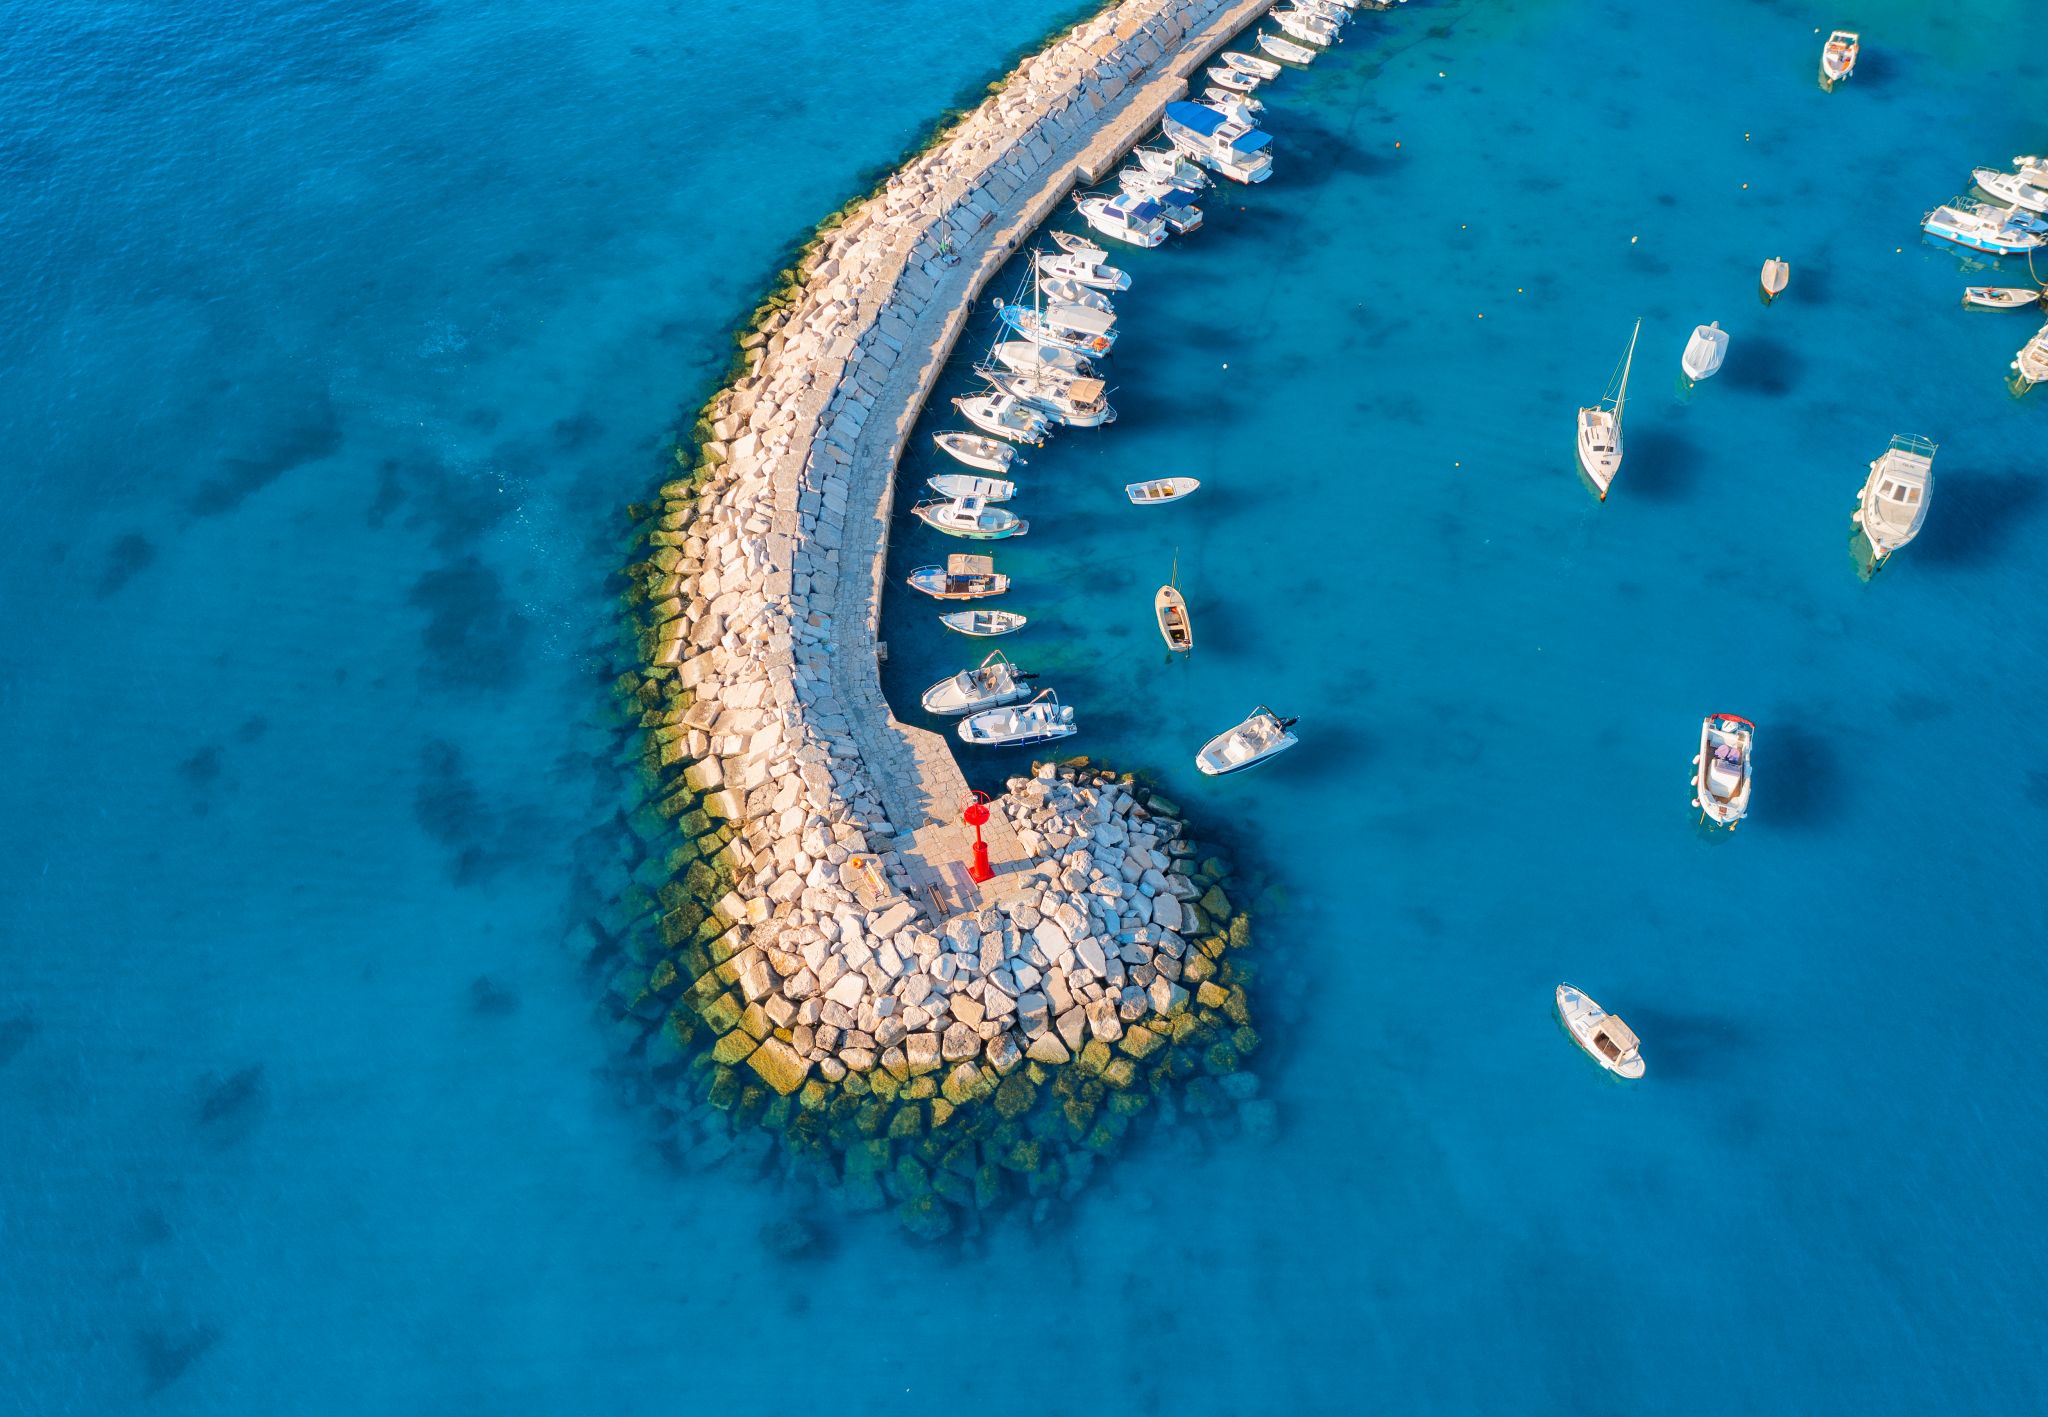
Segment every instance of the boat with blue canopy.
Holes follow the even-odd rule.
[[[1176,148],[1207,168],[1241,183],[1263,183],[1272,173],[1271,135],[1244,122],[1233,119],[1204,104],[1178,100],[1167,105],[1162,122],[1163,133]]]

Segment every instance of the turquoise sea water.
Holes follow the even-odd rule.
[[[2039,745],[2043,394],[2015,402],[2000,381],[2031,320],[1957,308],[1962,284],[2018,282],[1918,238],[1919,213],[2044,135],[2030,124],[2048,21],[2022,3],[1675,6],[1429,3],[1359,20],[1338,52],[1267,90],[1276,179],[1210,203],[1206,229],[1128,264],[1111,429],[1061,434],[1023,474],[1031,536],[998,552],[1034,625],[1006,646],[1080,710],[1078,750],[1151,771],[1289,903],[1261,922],[1260,1071],[1285,1120],[1276,1142],[1209,1150],[1176,1133],[1129,1154],[1050,1232],[1011,1223],[970,1253],[915,1251],[885,1224],[829,1221],[823,1253],[793,1265],[763,1249],[760,1225],[811,1201],[743,1174],[677,1165],[611,1057],[591,987],[557,945],[585,835],[616,811],[604,703],[623,506],[659,481],[676,411],[724,361],[723,334],[792,238],[1070,6],[913,4],[42,8],[6,47],[0,426],[13,453],[0,554],[0,727],[12,751],[0,831],[0,1392],[26,1413],[674,1411],[801,1401],[852,1410],[1626,1412],[2040,1410],[2046,1405],[2040,1033],[2048,756]],[[1865,465],[1897,431],[1942,443],[1928,531],[1868,585],[1851,562],[1848,516]],[[1757,809],[1732,840],[1693,826],[1686,766],[1708,709],[1758,721]],[[1599,396],[1638,316],[1645,320],[1621,481],[1599,507],[1571,471],[1572,409]],[[1649,1078],[1613,1087],[1558,1034],[1549,1002],[1560,977],[1585,985],[1644,1035]],[[1251,778],[1199,781],[1192,749],[1262,698],[1303,718],[1303,748]],[[892,594],[885,683],[899,706],[972,652]],[[1166,665],[1148,607],[1176,556],[1202,643],[1191,663]],[[1686,332],[1713,318],[1733,334],[1727,367],[1687,401],[1673,388]],[[1814,27],[1864,29],[1858,78],[1821,95]],[[1172,470],[1206,484],[1178,507],[1129,509],[1120,484]],[[1786,299],[1758,305],[1755,268],[1773,254],[1794,267]],[[904,519],[896,570],[946,548]]]

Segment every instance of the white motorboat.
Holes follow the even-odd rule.
[[[1249,94],[1255,91],[1262,81],[1260,77],[1228,65],[1209,66],[1205,71],[1207,77],[1216,88],[1237,93]]]
[[[1124,489],[1130,502],[1137,505],[1151,505],[1179,500],[1194,492],[1201,484],[1196,478],[1175,476],[1127,484]]]
[[[1225,64],[1232,68],[1266,81],[1275,80],[1283,71],[1281,66],[1265,59],[1235,51],[1226,51],[1219,56]]]
[[[1013,633],[1024,628],[1028,622],[1026,616],[1017,612],[998,610],[970,609],[943,614],[939,618],[942,626],[972,637],[993,637]]]
[[[1789,264],[1781,258],[1772,258],[1764,261],[1760,275],[1760,291],[1763,302],[1767,305],[1785,290],[1789,282]]]
[[[994,303],[1004,324],[1035,343],[1096,356],[1109,354],[1117,337],[1114,314],[1084,306],[1046,303],[1035,297],[1033,305],[1007,303],[997,298]]]
[[[1122,195],[1114,198],[1092,196],[1076,198],[1077,208],[1090,227],[1108,237],[1146,248],[1157,247],[1167,239],[1167,228],[1161,220],[1159,206],[1149,200]]]
[[[2000,203],[2025,209],[2035,213],[2048,213],[2048,190],[2034,184],[2013,173],[2005,173],[1987,168],[1978,168],[1972,172],[1973,180],[1978,188]]]
[[[1834,84],[1850,77],[1854,71],[1860,47],[1860,37],[1855,31],[1835,30],[1830,35],[1824,47],[1820,62],[1820,81],[1823,88],[1831,90]]]
[[[1338,26],[1314,11],[1295,9],[1275,9],[1268,12],[1270,18],[1292,39],[1314,45],[1327,47],[1337,42]]]
[[[1005,341],[995,346],[994,357],[1000,365],[1015,372],[1030,374],[1051,371],[1071,378],[1092,377],[1096,371],[1086,358],[1072,351],[1038,345],[1027,341]]]
[[[1298,65],[1308,65],[1317,58],[1318,50],[1262,30],[1256,37],[1256,42],[1262,50],[1278,59]]]
[[[1036,745],[1068,737],[1078,731],[1073,709],[1060,704],[1055,692],[1049,689],[1043,691],[1027,704],[986,710],[969,716],[958,725],[957,734],[964,743],[977,746],[1016,747]]]
[[[1682,357],[1682,370],[1688,379],[1695,382],[1708,378],[1718,371],[1724,360],[1730,337],[1715,322],[1709,325],[1697,327],[1689,340]]]
[[[1195,762],[1201,772],[1209,776],[1226,775],[1251,768],[1296,745],[1298,739],[1290,730],[1299,719],[1279,717],[1263,704],[1243,721],[1209,741],[1196,755]]]
[[[2011,366],[2024,386],[2029,387],[2048,381],[2048,324],[2044,324],[2042,328],[2019,352]]]
[[[1177,179],[1154,173],[1139,165],[1134,164],[1121,170],[1118,175],[1119,185],[1125,193],[1141,198],[1159,201],[1169,194],[1192,194]]]
[[[971,600],[1001,595],[1009,589],[1010,581],[1007,575],[995,572],[993,559],[985,555],[955,553],[949,556],[944,566],[917,567],[906,579],[910,587],[936,599],[947,600]]]
[[[1593,484],[1603,502],[1623,460],[1622,417],[1629,374],[1641,323],[1638,319],[1625,358],[1600,405],[1580,408],[1578,415],[1577,451],[1579,465]]]
[[[1104,292],[1066,278],[1045,276],[1041,272],[1040,289],[1049,303],[1081,306],[1114,316],[1114,305]]]
[[[1049,283],[1055,280],[1099,291],[1130,289],[1129,274],[1115,267],[1098,264],[1094,259],[1062,253],[1057,255],[1041,255],[1036,262],[1039,273]],[[1087,303],[1076,300],[1068,303]],[[1048,288],[1048,298],[1053,298]]]
[[[1973,287],[1964,289],[1963,304],[1967,307],[2008,310],[2013,309],[2034,309],[2042,304],[2044,291],[2036,287]]]
[[[1001,391],[1069,426],[1085,428],[1102,426],[1115,420],[1115,410],[1107,402],[1105,384],[1098,378],[1072,378],[1052,369],[1032,373],[984,371],[984,375]]]
[[[2044,243],[2044,237],[2032,216],[2015,208],[1972,203],[1959,199],[1935,209],[1923,218],[1922,230],[1931,236],[1974,250],[1994,255],[2020,254],[2040,248]]]
[[[958,499],[932,500],[920,502],[911,509],[911,514],[935,530],[951,536],[979,540],[1005,539],[1026,534],[1029,524],[1007,509],[988,505],[985,500],[976,496]]]
[[[994,473],[1001,473],[1022,462],[1014,446],[998,439],[980,435],[957,432],[943,432],[933,435],[934,444],[952,458],[966,465]]]
[[[1628,1079],[1639,1079],[1644,1075],[1645,1065],[1640,1055],[1640,1041],[1631,1029],[1617,1016],[1606,1013],[1596,1002],[1572,985],[1564,982],[1556,988],[1556,1005],[1559,1016],[1573,1040],[1606,1070]]]
[[[1092,262],[1099,262],[1106,260],[1108,253],[1105,248],[1083,236],[1065,231],[1053,231],[1049,235],[1062,252]]]
[[[1049,421],[1042,412],[1000,392],[969,397],[957,397],[952,400],[954,405],[969,421],[990,434],[1016,442],[1041,445],[1046,435]]]
[[[1938,446],[1926,437],[1894,436],[1886,452],[1870,464],[1853,519],[1869,541],[1874,568],[1881,568],[1892,553],[1919,535],[1933,491],[1931,463]]]
[[[1007,480],[970,474],[941,474],[927,478],[927,486],[941,497],[950,500],[973,497],[988,502],[1003,502],[1015,495],[1015,484]]]
[[[1029,695],[1028,683],[1034,676],[1017,669],[1001,651],[993,651],[976,667],[956,674],[933,685],[921,695],[921,703],[928,713],[954,717],[1014,702]]]
[[[1221,115],[1228,123],[1247,130],[1256,126],[1257,118],[1263,107],[1254,100],[1248,100],[1236,95],[1207,95],[1200,105],[1209,108]]]
[[[1750,802],[1752,745],[1755,726],[1745,718],[1729,714],[1710,714],[1703,720],[1699,752],[1694,761],[1694,803],[1710,824],[1733,829],[1746,814]]]
[[[1202,191],[1213,185],[1213,178],[1200,166],[1187,158],[1177,149],[1170,146],[1166,149],[1136,148],[1132,154],[1142,168],[1156,176],[1169,178],[1177,185],[1191,191]]]
[[[1161,129],[1174,147],[1205,167],[1241,183],[1263,183],[1272,173],[1271,137],[1255,127],[1233,122],[1215,109],[1200,103],[1177,101],[1166,106]]]

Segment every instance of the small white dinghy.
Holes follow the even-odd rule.
[[[968,600],[1004,594],[1010,587],[1009,576],[995,572],[993,558],[983,555],[955,553],[949,556],[944,566],[925,566],[914,569],[906,579],[910,587],[936,599],[947,600]]]
[[[1275,58],[1299,65],[1307,65],[1313,62],[1317,56],[1317,50],[1291,40],[1262,31],[1255,37],[1259,47]]]
[[[1748,719],[1732,714],[1708,714],[1703,721],[1699,753],[1694,760],[1694,804],[1712,826],[1734,828],[1747,813],[1751,792],[1751,760],[1754,726]]]
[[[1125,194],[1114,198],[1084,197],[1075,199],[1079,212],[1092,228],[1112,238],[1145,248],[1157,247],[1167,239],[1167,228],[1161,220],[1159,207],[1150,200]]]
[[[1015,493],[1015,484],[1007,480],[970,474],[940,474],[927,479],[927,486],[942,497],[952,500],[976,497],[988,502],[1008,501]]]
[[[1609,1014],[1598,1004],[1574,986],[1564,982],[1556,988],[1556,1007],[1561,1020],[1576,1043],[1607,1070],[1627,1079],[1640,1079],[1645,1071],[1638,1038],[1619,1017]]]
[[[1966,287],[1962,302],[1966,307],[2007,310],[2014,309],[2034,309],[2042,303],[2042,290],[2032,287]]]
[[[1318,12],[1297,8],[1284,10],[1278,9],[1269,11],[1269,16],[1291,39],[1325,47],[1337,43],[1339,26]]]
[[[1038,345],[1027,340],[999,342],[994,351],[997,362],[1005,368],[1024,374],[1052,372],[1070,378],[1092,377],[1095,372],[1090,360],[1073,351]]]
[[[1283,72],[1280,66],[1271,61],[1236,51],[1227,51],[1219,56],[1229,67],[1268,81],[1276,78]]]
[[[911,509],[912,515],[934,529],[950,536],[980,540],[1003,539],[1023,535],[1028,531],[1028,523],[1007,509],[990,506],[981,498],[968,497],[955,500],[934,500],[921,502]]]
[[[1206,68],[1206,76],[1215,87],[1227,91],[1245,94],[1254,92],[1263,80],[1258,76],[1224,64]]]
[[[1038,287],[1045,300],[1049,302],[1086,308],[1114,316],[1114,305],[1101,289],[1091,287],[1079,281],[1063,277],[1052,277],[1041,271],[1038,281]]]
[[[1016,442],[1042,445],[1050,423],[1043,413],[1008,395],[993,393],[952,399],[954,406],[971,422],[988,433]]]
[[[1105,248],[1084,236],[1066,231],[1055,231],[1049,234],[1063,252],[1089,261],[1098,262],[1106,260],[1108,253]]]
[[[1160,149],[1141,148],[1133,149],[1132,155],[1147,172],[1170,179],[1177,185],[1189,191],[1202,191],[1213,185],[1213,179],[1198,165],[1188,159],[1176,148]]]
[[[1120,291],[1130,289],[1130,276],[1120,269],[1101,264],[1090,258],[1061,253],[1038,256],[1038,267],[1041,277],[1072,283],[1099,291]]]
[[[1719,370],[1725,358],[1730,336],[1715,322],[1709,325],[1697,327],[1688,342],[1681,361],[1683,371],[1686,377],[1695,383],[1710,377]]]
[[[965,465],[996,473],[1007,471],[1012,465],[1024,461],[1017,456],[1015,446],[987,436],[957,432],[943,432],[934,435],[933,441],[939,449]]]
[[[1871,463],[1852,519],[1863,531],[1871,547],[1873,568],[1881,568],[1892,553],[1915,538],[1922,528],[1932,493],[1931,463],[1938,446],[1924,437],[1894,436],[1885,454]]]
[[[1787,287],[1789,280],[1789,264],[1781,258],[1770,258],[1763,263],[1760,275],[1760,294],[1765,305],[1773,302]]]
[[[1298,739],[1290,730],[1299,719],[1279,717],[1264,705],[1259,705],[1248,718],[1208,742],[1196,755],[1195,762],[1201,772],[1209,776],[1226,775],[1251,768],[1296,745]]]
[[[1078,731],[1073,709],[1060,704],[1055,692],[1048,688],[1025,705],[991,709],[973,714],[958,724],[957,735],[965,743],[978,746],[1011,747],[1033,746],[1067,737]]]
[[[972,609],[947,613],[940,616],[940,623],[947,628],[972,637],[996,637],[1020,630],[1027,624],[1027,616],[1012,611]]]
[[[922,706],[931,714],[954,716],[976,712],[1014,702],[1029,695],[1028,682],[1034,677],[1016,668],[1001,651],[993,651],[975,668],[963,671],[931,686],[921,697]]]
[[[1199,480],[1189,477],[1169,477],[1127,484],[1124,489],[1129,501],[1136,505],[1148,505],[1176,501],[1194,492],[1200,485]]]

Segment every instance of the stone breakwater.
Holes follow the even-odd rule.
[[[1260,1103],[1237,1061],[1255,1045],[1234,947],[1250,937],[1225,894],[1222,861],[1201,862],[1172,808],[1130,780],[1044,765],[1012,783],[987,831],[1000,875],[982,888],[964,877],[966,785],[941,738],[896,720],[880,694],[875,633],[896,459],[980,286],[1079,180],[1099,177],[1185,88],[1185,76],[1263,7],[1220,0],[1126,0],[1023,63],[991,97],[809,248],[791,282],[742,342],[744,370],[705,410],[695,474],[667,485],[647,516],[646,556],[631,567],[643,662],[617,686],[640,716],[647,798],[631,819],[637,851],[617,916],[587,938],[593,953],[624,948],[611,990],[658,1073],[680,1073],[672,1101],[781,1134],[813,1173],[862,1206],[893,1199],[921,1234],[951,1228],[950,1210],[992,1204],[1006,1171],[1027,1175],[1034,1196],[1077,1182],[1048,1149],[1109,1146],[1156,1095],[1208,1114]]]

